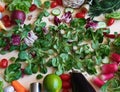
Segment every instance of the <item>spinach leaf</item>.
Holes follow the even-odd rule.
[[[8,82],[12,82],[10,81],[16,80],[20,78],[22,74],[21,69],[21,64],[19,63],[13,63],[9,65],[5,70],[4,74],[5,80]]]

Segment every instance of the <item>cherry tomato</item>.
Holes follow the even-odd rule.
[[[70,81],[70,75],[68,74],[61,74],[60,77],[62,81]]]
[[[4,23],[5,27],[11,27],[12,26],[12,22],[10,20],[8,21],[7,21]]]
[[[115,19],[114,18],[110,18],[109,20],[108,18],[107,25],[110,26],[115,22]]]
[[[0,12],[4,12],[5,9],[4,8],[1,4],[0,6]]]
[[[51,8],[54,8],[58,6],[58,3],[56,1],[52,1],[54,2],[51,2]]]
[[[79,12],[77,13],[76,13],[75,17],[78,18],[85,18],[85,13],[83,12]]]
[[[69,92],[69,89],[63,89],[62,92]]]
[[[2,59],[0,63],[0,68],[6,68],[8,65],[8,60],[6,59]]]
[[[57,5],[61,5],[62,6],[63,5],[62,0],[57,0],[55,1],[59,4]]]
[[[71,88],[71,84],[70,81],[62,81],[62,88],[65,89],[70,89]]]
[[[9,17],[10,16],[6,15],[2,17],[2,21],[5,22],[9,21]]]
[[[30,12],[35,11],[37,8],[38,7],[34,4],[33,3],[29,9]]]

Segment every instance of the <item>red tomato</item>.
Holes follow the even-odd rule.
[[[57,5],[61,5],[62,6],[63,5],[62,0],[57,0],[55,1],[59,4]]]
[[[62,81],[62,88],[65,89],[70,89],[71,88],[71,84],[70,81]]]
[[[114,18],[110,18],[109,20],[108,18],[107,25],[110,26],[115,22],[115,19]]]
[[[62,92],[69,92],[69,89],[63,89]]]
[[[85,13],[83,12],[79,12],[77,13],[76,13],[75,17],[78,18],[85,18]]]
[[[4,23],[5,27],[11,27],[12,26],[12,22],[10,20],[8,21],[7,21]]]
[[[6,15],[4,17],[3,15],[2,21],[5,22],[9,21],[9,17],[10,16]]]
[[[5,9],[4,8],[1,4],[0,6],[0,12],[4,12]]]
[[[58,6],[58,3],[56,1],[52,1],[54,2],[51,2],[51,8],[54,8]]]
[[[6,59],[2,59],[0,63],[0,68],[6,68],[8,65],[8,60]]]
[[[68,74],[61,74],[60,77],[62,81],[70,81],[70,75]]]
[[[30,13],[31,12],[37,9],[37,6],[34,4],[33,3],[29,9]]]

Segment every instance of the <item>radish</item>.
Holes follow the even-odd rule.
[[[114,77],[114,73],[109,73],[111,74],[102,74],[100,77],[101,79],[105,81],[108,80],[109,80]]]
[[[16,20],[20,20],[20,23],[23,24],[26,18],[26,14],[22,11],[20,10],[14,10],[11,15],[12,22],[15,23],[16,23]]]
[[[102,67],[102,73],[104,74],[115,73],[118,69],[118,65],[115,63],[111,64],[104,64]]]
[[[106,83],[98,77],[94,77],[92,81],[94,85],[95,85],[100,88]]]
[[[120,61],[120,55],[116,53],[112,53],[111,56],[112,61],[115,62],[119,63]]]

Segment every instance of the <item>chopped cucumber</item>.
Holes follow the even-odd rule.
[[[55,16],[61,15],[60,14],[61,12],[59,8],[56,8],[52,10],[52,14]]]
[[[65,10],[65,14],[66,12],[70,12],[73,13],[74,11],[74,9],[72,8],[66,8]]]
[[[103,28],[107,27],[106,23],[101,21],[99,22],[98,23],[97,29],[98,28]]]

